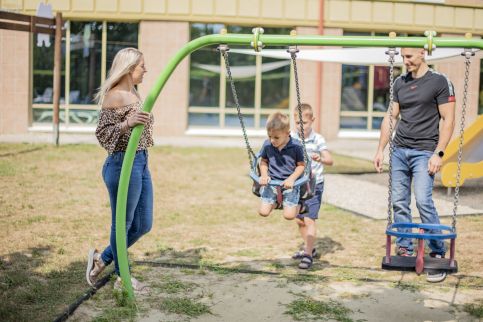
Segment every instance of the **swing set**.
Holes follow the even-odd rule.
[[[259,157],[254,153],[249,142],[229,64],[228,45],[242,45],[251,47],[257,52],[268,46],[287,46],[292,60],[296,88],[298,115],[301,121],[302,117],[296,60],[297,46],[341,46],[364,47],[387,47],[390,65],[390,90],[391,102],[388,113],[392,113],[392,104],[394,79],[393,74],[394,58],[397,53],[396,48],[404,47],[425,48],[430,56],[437,47],[458,48],[465,48],[463,54],[466,59],[465,81],[458,160],[457,184],[455,191],[452,226],[410,223],[392,223],[392,203],[391,196],[392,178],[389,176],[388,219],[386,234],[386,255],[383,259],[382,268],[394,270],[414,270],[419,274],[425,271],[444,271],[452,273],[457,271],[457,264],[455,259],[456,213],[459,200],[459,183],[464,127],[470,59],[474,54],[473,49],[483,49],[483,40],[474,38],[468,34],[466,38],[437,38],[435,32],[426,32],[424,37],[397,37],[392,33],[389,37],[375,36],[330,36],[308,35],[263,35],[263,28],[253,28],[253,34],[227,34],[225,30],[220,34],[208,35],[192,40],[180,49],[168,63],[159,76],[144,102],[143,111],[150,113],[157,98],[173,71],[182,60],[191,53],[205,46],[216,45],[223,56],[248,154],[250,170],[250,177],[254,180],[253,191],[256,195],[259,176],[257,169]],[[116,206],[116,236],[118,260],[122,281],[130,299],[135,300],[129,270],[126,242],[126,210],[129,182],[135,154],[144,126],[138,125],[133,129],[125,155],[121,171]],[[390,256],[391,236],[413,238],[418,239],[418,257]],[[424,239],[451,239],[450,259],[424,258]],[[300,131],[304,151],[305,167],[303,176],[294,183],[306,191],[300,194],[309,199],[312,192],[309,160],[306,150],[302,122]],[[399,232],[400,228],[418,228],[419,233]],[[448,231],[448,233],[432,234],[425,233],[425,231],[434,229]],[[390,139],[390,168],[393,149],[393,143]],[[273,180],[269,183],[279,187],[282,183]],[[392,138],[393,126],[391,122],[390,131]]]

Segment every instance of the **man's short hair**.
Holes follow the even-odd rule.
[[[267,121],[266,126],[267,131],[289,131],[290,129],[290,121],[288,116],[280,112],[276,112],[274,113],[273,113],[269,116]]]

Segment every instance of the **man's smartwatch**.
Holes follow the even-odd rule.
[[[441,159],[444,155],[444,151],[442,150],[438,150],[440,151],[435,151],[434,154],[438,155]]]

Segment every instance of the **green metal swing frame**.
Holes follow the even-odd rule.
[[[443,38],[437,37],[434,31],[425,32],[425,37],[397,37],[393,34],[387,37],[377,36],[330,36],[308,35],[265,35],[262,28],[254,28],[253,34],[229,34],[225,32],[201,37],[191,41],[184,46],[173,56],[159,76],[146,98],[142,110],[146,112],[151,112],[155,102],[170,76],[181,61],[191,53],[205,46],[224,44],[231,45],[241,45],[252,47],[256,52],[267,46],[338,46],[364,47],[384,47],[389,48],[404,47],[425,48],[429,55],[436,48],[442,47],[447,48],[460,48],[483,49],[483,40],[474,38],[468,33],[465,38]],[[126,243],[126,209],[129,183],[135,154],[144,126],[138,125],[133,129],[124,158],[121,171],[116,206],[116,237],[118,261],[122,282],[130,300],[135,299],[130,276]]]

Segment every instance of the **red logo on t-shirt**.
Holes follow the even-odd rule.
[[[409,89],[413,90],[417,88],[417,85],[414,85],[409,87],[411,88]]]
[[[449,96],[448,98],[448,102],[455,102],[455,96]]]

